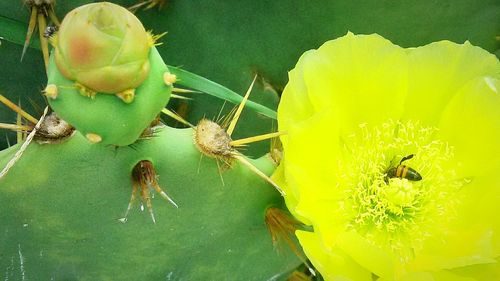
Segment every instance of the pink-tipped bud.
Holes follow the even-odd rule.
[[[55,43],[55,60],[58,68],[65,77],[75,81],[96,92],[111,93],[116,93],[135,88],[141,84],[148,74],[150,68],[148,59],[149,51],[151,46],[148,34],[139,20],[129,11],[118,5],[106,2],[83,5],[68,13],[61,24]]]

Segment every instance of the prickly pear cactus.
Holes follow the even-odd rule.
[[[225,125],[203,119],[197,125],[182,129],[165,126],[156,118],[169,99],[175,77],[171,74],[153,45],[154,41],[141,26],[137,27],[141,36],[128,34],[131,22],[141,25],[128,11],[109,3],[85,5],[69,13],[62,23],[59,32],[52,40],[54,47],[48,70],[48,81],[44,91],[53,112],[36,119],[27,127],[30,132],[25,142],[0,152],[0,167],[6,167],[0,175],[0,219],[2,223],[0,243],[0,268],[8,280],[252,280],[285,279],[301,262],[295,255],[286,250],[278,254],[274,249],[276,233],[269,233],[265,220],[268,208],[282,207],[281,189],[267,177],[276,167],[276,157],[268,155],[252,161],[236,149],[252,140],[233,141],[231,135],[245,104],[241,103],[234,116],[229,116]],[[100,35],[111,42],[93,40]],[[84,60],[89,57],[97,59],[91,62]]]

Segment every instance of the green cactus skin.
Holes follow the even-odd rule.
[[[193,130],[164,127],[150,140],[139,141],[132,147],[115,148],[91,144],[78,133],[65,143],[47,145],[31,144],[19,161],[0,183],[0,267],[2,276],[8,276],[9,280],[21,280],[24,273],[26,280],[155,280],[268,280],[272,278],[283,280],[300,262],[291,252],[283,251],[279,254],[273,250],[271,238],[264,223],[265,208],[274,205],[281,205],[282,199],[273,187],[238,163],[222,173],[225,185],[221,183],[215,159],[203,158],[193,142]],[[141,160],[150,160],[154,164],[161,186],[179,205],[178,210],[158,195],[152,199],[156,220],[154,225],[146,209],[142,213],[137,203],[129,214],[127,223],[119,223],[127,207],[131,193],[131,170]],[[251,162],[269,175],[274,168],[273,161],[266,156]],[[0,152],[0,166],[4,166],[20,146],[17,145]]]
[[[150,51],[151,68],[147,78],[135,91],[134,101],[130,103],[125,103],[120,99],[113,95],[98,94],[91,98],[81,95],[74,81],[69,80],[63,76],[55,65],[53,55],[50,60],[48,85],[57,85],[57,95],[55,99],[49,97],[48,101],[53,110],[57,112],[60,117],[72,125],[84,135],[96,134],[102,137],[101,144],[123,146],[128,145],[136,141],[143,131],[166,105],[170,97],[172,86],[166,85],[163,80],[163,74],[169,70],[154,47]]]

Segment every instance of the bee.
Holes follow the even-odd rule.
[[[402,165],[403,162],[411,159],[414,157],[414,153],[409,155],[402,158],[397,166],[389,168],[386,173],[385,180],[387,184],[390,178],[404,178],[411,181],[418,181],[422,180],[422,176],[415,170],[412,168],[405,165]]]

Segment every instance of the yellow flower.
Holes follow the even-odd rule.
[[[500,175],[500,63],[496,57],[469,43],[459,44],[443,41],[416,48],[404,49],[377,35],[348,35],[328,42],[318,49],[305,52],[291,73],[278,110],[279,129],[289,133],[281,138],[285,156],[273,178],[285,188],[287,205],[293,214],[303,222],[313,226],[314,232],[297,231],[297,235],[308,257],[327,280],[406,280],[500,280]]]

